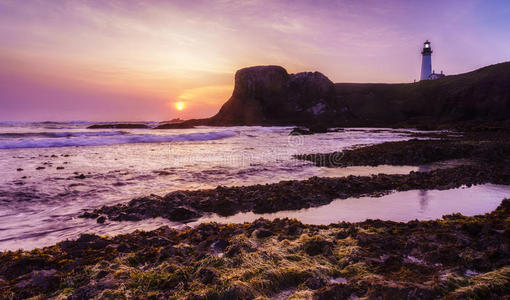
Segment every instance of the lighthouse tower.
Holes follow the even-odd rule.
[[[424,46],[422,52],[421,51],[422,56],[422,60],[421,75],[420,80],[428,80],[430,75],[432,74],[432,69],[431,60],[432,50],[430,44],[431,43],[427,40],[424,44]]]

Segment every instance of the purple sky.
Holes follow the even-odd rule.
[[[64,1],[0,0],[0,120],[164,120],[174,118],[206,117],[214,114],[232,93],[234,71],[245,66],[272,64],[284,66],[290,72],[319,70],[335,82],[410,82],[419,77],[421,46],[426,39],[432,40],[434,70],[451,74],[466,72],[486,65],[510,60],[510,3],[506,1],[288,1],[251,0],[245,1],[216,0],[200,1],[96,1],[88,0]],[[181,112],[175,109],[175,102],[183,102],[185,107]]]

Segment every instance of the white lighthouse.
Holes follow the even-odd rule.
[[[427,40],[424,44],[423,51],[422,49],[421,55],[422,53],[422,58],[421,75],[420,80],[429,80],[429,78],[432,73],[432,67],[431,60],[432,50],[430,44],[431,43]]]

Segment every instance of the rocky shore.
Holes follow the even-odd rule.
[[[359,165],[419,165],[453,159],[467,159],[470,163],[455,167],[424,172],[412,172],[406,175],[391,175],[381,174],[370,176],[351,176],[339,178],[324,178],[314,177],[300,181],[284,181],[272,184],[232,187],[218,187],[214,189],[172,192],[164,196],[153,195],[134,199],[127,203],[104,207],[82,214],[86,218],[97,218],[99,223],[109,219],[116,221],[134,220],[161,217],[174,221],[185,222],[191,221],[211,212],[225,217],[240,212],[268,213],[284,210],[294,210],[327,204],[336,199],[366,196],[380,196],[395,190],[401,191],[417,189],[449,189],[467,185],[490,183],[499,184],[510,184],[510,144],[507,139],[507,131],[496,132],[469,132],[455,138],[428,140],[414,140],[398,142],[389,142],[341,152],[296,156],[300,159],[311,160],[320,166],[335,167]]]
[[[410,141],[392,142],[383,143],[340,152],[299,155],[294,156],[298,159],[312,161],[318,166],[327,167],[366,166],[389,165],[411,165],[418,166],[443,160],[462,159],[468,159],[476,161],[486,161],[496,163],[501,160],[504,160],[510,157],[510,144],[504,140],[475,140],[464,138],[456,139],[424,140],[415,139]]]
[[[501,299],[508,296],[510,288],[510,200],[504,200],[496,210],[483,216],[467,217],[457,214],[446,216],[441,220],[403,223],[373,220],[357,223],[339,223],[326,226],[305,225],[295,220],[281,219],[270,221],[260,219],[252,223],[223,225],[214,223],[202,224],[195,228],[176,230],[165,227],[149,232],[140,232],[112,237],[85,235],[74,241],[65,241],[51,247],[29,251],[3,252],[0,256],[0,299],[19,299],[31,297],[61,299],[128,299],[288,299],[346,299],[352,297],[392,299]]]
[[[97,218],[98,222],[103,222],[107,219],[118,221],[133,221],[150,218],[161,217],[174,221],[185,222],[194,220],[208,213],[216,213],[223,216],[228,216],[240,212],[252,211],[256,213],[265,213],[286,210],[293,210],[328,204],[335,199],[343,199],[351,197],[372,196],[382,196],[394,190],[403,191],[415,189],[450,189],[465,185],[489,183],[502,184],[510,184],[510,168],[504,167],[497,169],[484,168],[478,165],[465,165],[454,168],[439,169],[428,172],[413,172],[407,175],[390,175],[382,174],[371,176],[351,176],[339,178],[326,178],[314,177],[301,181],[284,181],[273,184],[233,187],[219,187],[213,189],[172,192],[162,197],[154,195],[134,199],[127,203],[107,206],[82,214],[84,218]]]

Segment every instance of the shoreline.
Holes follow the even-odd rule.
[[[350,297],[417,298],[428,299],[443,297],[455,299],[504,296],[510,288],[510,199],[504,199],[496,210],[481,216],[466,217],[457,213],[432,221],[412,221],[405,223],[375,220],[353,223],[342,222],[328,225],[307,225],[291,219],[259,220],[241,224],[203,223],[188,229],[171,229],[165,226],[151,231],[141,231],[109,237],[86,234],[75,240],[67,240],[52,246],[30,251],[8,251],[0,253],[0,296],[14,299],[36,296],[52,298],[65,297],[76,299],[95,297],[115,299],[129,294],[134,297],[157,299],[264,299],[294,295],[294,299],[342,299]],[[471,164],[398,175],[355,176],[286,181],[272,184],[173,192],[163,197],[152,195],[114,206],[107,206],[81,215],[104,223],[108,218],[116,221],[161,217],[176,221],[189,221],[210,212],[227,215],[240,211],[269,212],[324,205],[337,198],[384,195],[391,192],[415,189],[447,189],[459,186],[487,183],[510,185],[508,132],[466,132],[463,136],[438,140],[391,142],[345,150],[338,163],[329,166],[386,164],[436,162],[446,159],[467,159]],[[308,155],[320,162],[336,153]]]

